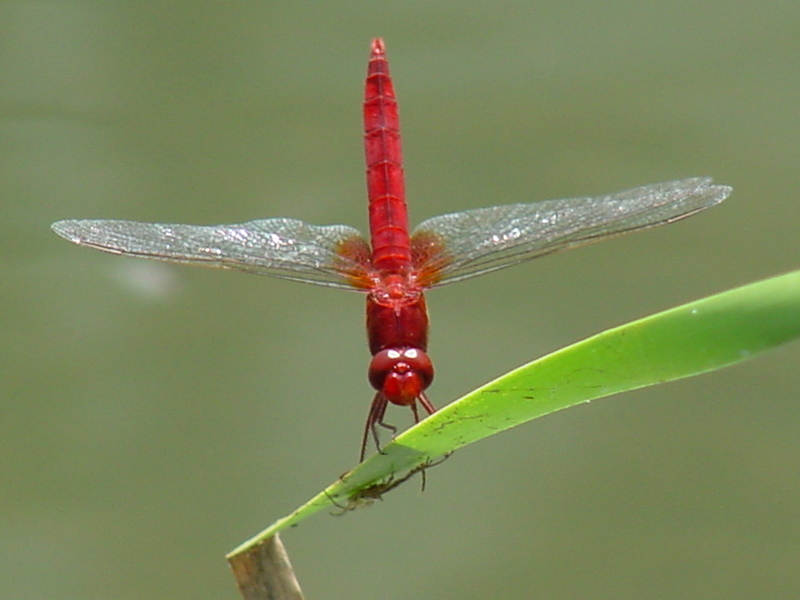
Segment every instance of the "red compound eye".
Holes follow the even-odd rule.
[[[402,349],[385,349],[377,353],[373,358],[370,365],[368,375],[371,385],[377,390],[384,394],[390,402],[400,405],[411,405],[432,382],[434,373],[432,363],[425,352],[417,348],[404,348]]]

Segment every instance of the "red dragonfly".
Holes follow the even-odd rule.
[[[711,178],[692,178],[640,187],[604,196],[553,200],[476,209],[430,218],[409,233],[397,103],[382,39],[372,41],[364,101],[365,144],[370,234],[369,242],[358,230],[343,225],[317,226],[289,218],[257,220],[235,225],[156,224],[116,220],[64,220],[52,225],[55,232],[73,243],[117,254],[221,268],[364,292],[367,300],[367,333],[372,360],[367,375],[376,392],[367,419],[359,455],[363,461],[370,432],[379,450],[378,426],[397,431],[383,420],[389,403],[412,408],[414,422],[419,422],[418,402],[429,415],[436,410],[424,392],[433,381],[434,369],[428,354],[428,317],[423,291],[500,269],[539,256],[685,218],[725,200],[732,188],[711,183]]]

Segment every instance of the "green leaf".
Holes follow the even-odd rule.
[[[722,293],[608,330],[531,362],[478,388],[401,434],[380,453],[372,456],[302,506],[232,552],[229,556],[240,553],[324,508],[333,506],[352,507],[361,499],[378,496],[389,488],[394,473],[422,467],[432,460],[468,444],[541,416],[584,402],[629,390],[695,375],[737,363],[800,336],[800,270]]]

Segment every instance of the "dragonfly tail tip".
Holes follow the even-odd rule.
[[[382,56],[385,52],[385,48],[384,43],[382,38],[378,37],[373,39],[371,47],[371,53],[372,57]]]

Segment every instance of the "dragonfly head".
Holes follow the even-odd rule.
[[[407,406],[412,405],[424,390],[428,388],[432,382],[434,373],[432,362],[426,353],[421,349],[411,347],[396,349],[384,349],[374,355],[370,365],[368,374],[371,385],[380,392],[391,402],[398,405]]]

